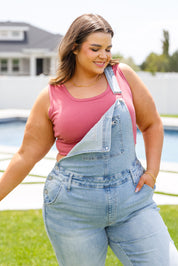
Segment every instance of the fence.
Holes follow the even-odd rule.
[[[156,104],[156,106],[160,114],[174,114],[178,115],[178,73],[158,73],[154,76],[153,77],[150,73],[142,72],[138,72],[138,74],[149,90],[152,95],[154,100]]]
[[[34,102],[40,92],[43,88],[47,86],[50,77],[42,76],[37,77],[0,77],[0,109],[31,109]],[[178,73],[158,73],[154,76],[148,73],[142,72],[138,72],[138,74],[149,90],[152,95],[155,102],[158,110],[160,114],[178,114]]]

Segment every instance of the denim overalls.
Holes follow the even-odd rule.
[[[160,216],[155,203],[152,198],[153,194],[153,189],[145,184],[139,193],[135,193],[135,187],[144,172],[144,169],[136,156],[132,125],[130,114],[122,97],[122,93],[119,87],[111,67],[105,68],[105,74],[113,92],[121,95],[110,108],[94,126],[74,148],[70,151],[68,155],[55,164],[55,166],[46,179],[44,190],[44,203],[43,214],[47,232],[56,254],[60,266],[104,266],[107,252],[108,244],[122,263],[127,266],[132,265],[163,266],[178,265],[178,259],[176,249]]]

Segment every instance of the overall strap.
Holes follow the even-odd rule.
[[[122,92],[120,88],[114,73],[112,68],[111,66],[107,66],[104,71],[106,77],[111,89],[112,89],[112,90],[114,94],[122,94]]]

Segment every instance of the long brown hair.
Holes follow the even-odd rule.
[[[110,25],[104,18],[99,15],[89,14],[84,14],[75,19],[69,28],[67,32],[60,42],[58,50],[58,60],[59,60],[56,74],[56,78],[52,78],[49,83],[53,85],[57,84],[61,84],[69,80],[70,80],[74,73],[76,64],[75,55],[73,52],[77,44],[77,49],[80,49],[82,43],[85,41],[89,34],[96,32],[100,32],[109,33],[111,34],[111,37],[113,37],[114,33]],[[118,60],[112,59],[111,58],[110,65],[118,64]]]

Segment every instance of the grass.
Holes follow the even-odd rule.
[[[169,117],[174,118],[178,118],[178,115],[174,114],[169,114],[171,115],[166,114],[162,114],[159,116],[164,117]]]
[[[41,210],[29,210],[27,211],[4,211],[0,212],[0,266],[19,266],[56,266],[58,265],[51,245],[47,237],[44,227]],[[165,222],[174,241],[176,246],[178,247],[178,205],[174,205],[170,206],[160,206],[160,212]],[[110,248],[109,248],[107,253],[106,266],[120,266],[122,265],[118,260]]]
[[[175,194],[163,192],[155,191],[154,194],[165,195],[167,196],[178,197],[178,194]]]
[[[160,207],[160,213],[164,220],[168,228],[170,234],[178,250],[178,205],[165,205]]]

